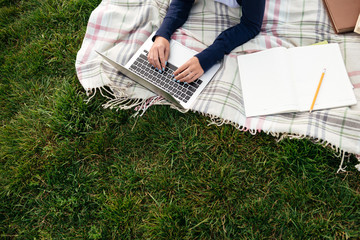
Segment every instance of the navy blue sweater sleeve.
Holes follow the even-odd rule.
[[[173,0],[170,4],[169,8],[165,17],[160,27],[156,33],[155,36],[161,36],[167,39],[168,40],[170,40],[171,36],[175,31],[175,30],[183,25],[187,19],[192,6],[194,2],[194,0]]]
[[[208,70],[210,67],[223,58],[225,54],[229,54],[234,48],[243,44],[253,38],[259,33],[261,29],[265,6],[265,0],[242,0],[242,16],[240,20],[240,23],[228,29],[223,32],[215,39],[214,43],[200,53],[196,55],[204,71]]]
[[[229,54],[233,49],[253,38],[260,32],[265,8],[265,0],[242,0],[242,16],[240,20],[240,23],[222,32],[215,40],[212,45],[211,45],[200,53],[196,55],[204,71],[208,70],[212,66],[218,61],[222,59],[225,54]],[[183,25],[187,19],[194,0],[173,0],[170,5],[167,13],[162,24],[156,34],[169,40],[175,30]]]

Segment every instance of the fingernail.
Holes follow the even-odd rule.
[[[163,66],[162,71],[165,71],[165,68]]]
[[[162,73],[162,70],[159,70],[160,73]]]
[[[158,71],[158,68],[156,68],[156,71]]]
[[[166,66],[168,62],[166,60],[165,64]]]

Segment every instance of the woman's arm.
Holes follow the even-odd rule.
[[[229,54],[232,50],[253,38],[260,32],[265,8],[265,0],[242,0],[242,16],[240,20],[240,23],[226,30],[220,34],[210,46],[181,66],[173,73],[176,75],[176,79],[181,81],[190,82],[201,76],[203,73],[224,57],[225,54]],[[148,56],[149,62],[160,70],[164,68],[169,55],[169,41],[175,30],[183,25],[187,19],[194,0],[173,0],[170,5],[167,13],[162,24],[154,37],[155,42]]]
[[[165,69],[165,66],[168,59],[170,50],[169,43],[171,36],[175,31],[175,30],[183,25],[187,19],[192,6],[195,0],[173,0],[170,5],[166,15],[160,27],[156,33],[153,39],[154,43],[148,54],[148,61],[156,68],[161,72]]]
[[[208,70],[210,67],[223,58],[225,54],[229,54],[234,48],[243,44],[256,36],[260,32],[262,24],[265,6],[265,0],[242,0],[242,15],[240,23],[228,29],[221,33],[211,45],[200,53],[196,55],[204,71]]]
[[[240,23],[226,30],[219,35],[211,45],[200,53],[196,55],[174,72],[176,80],[187,82],[191,82],[200,76],[217,62],[223,58],[225,54],[229,54],[232,50],[253,38],[259,33],[261,29],[265,6],[265,0],[242,0],[242,16],[240,20]]]
[[[160,27],[156,33],[155,36],[161,36],[170,41],[171,36],[175,31],[177,29],[183,25],[186,21],[189,15],[189,13],[191,9],[194,2],[194,0],[172,0],[167,12],[167,13]]]

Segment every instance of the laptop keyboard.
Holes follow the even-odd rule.
[[[140,54],[139,56],[130,67],[131,70],[137,73],[142,77],[157,86],[163,90],[167,92],[174,97],[186,103],[191,97],[196,90],[202,82],[202,80],[198,79],[191,83],[175,82],[172,76],[173,72],[177,69],[173,64],[168,63],[164,72],[160,73],[148,62],[147,55],[148,53],[145,49],[144,54]]]

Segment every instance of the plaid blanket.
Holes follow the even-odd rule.
[[[318,111],[311,113],[294,113],[257,117],[245,118],[243,100],[236,58],[240,54],[245,54],[279,46],[292,47],[309,45],[325,40],[331,43],[339,43],[347,70],[354,88],[357,99],[360,100],[360,35],[353,33],[336,35],[333,30],[322,0],[267,0],[263,24],[261,32],[258,36],[245,44],[236,48],[233,52],[224,58],[224,66],[202,93],[191,110],[208,116],[214,124],[232,124],[238,129],[254,133],[262,131],[278,136],[293,137],[307,137],[344,152],[360,154],[360,104],[350,107]],[[152,32],[158,28],[169,6],[169,0],[145,0],[140,1],[110,0],[103,0],[99,6],[92,12],[88,24],[85,37],[76,59],[76,67],[78,78],[89,95],[99,92],[110,99],[103,107],[123,109],[133,108],[139,112],[154,104],[168,104],[165,100],[123,76],[118,74],[115,69],[102,60],[94,51],[107,52],[109,56],[124,64],[128,61],[133,54]],[[220,3],[208,0],[198,0],[195,4],[188,20],[185,25],[174,33],[172,38],[195,50],[200,51],[208,46],[225,29],[238,23],[241,16],[241,9],[232,9]],[[108,91],[112,97],[103,93]]]

